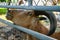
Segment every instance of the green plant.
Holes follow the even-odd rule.
[[[5,8],[0,8],[0,15],[3,14],[5,14],[7,11],[7,9]]]
[[[6,2],[6,0],[0,0],[2,2]]]

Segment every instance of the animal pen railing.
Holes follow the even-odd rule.
[[[12,8],[21,9],[32,10],[45,11],[60,11],[60,6],[33,6],[32,4],[32,0],[28,0],[28,6],[17,6],[5,5],[0,5],[0,8]],[[39,39],[44,40],[58,40],[53,38],[52,38],[40,33],[27,29],[20,26],[14,25],[11,23],[2,19],[0,19],[0,22],[4,23],[20,31],[22,31],[31,35]],[[54,20],[53,19],[53,21],[54,21]],[[24,30],[23,31],[23,29],[24,29]],[[53,29],[52,28],[52,30],[53,30]],[[55,32],[55,29],[54,30]]]

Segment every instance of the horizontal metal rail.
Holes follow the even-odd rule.
[[[39,39],[40,40],[58,40],[51,37],[45,35],[34,31],[23,27],[21,26],[13,25],[13,23],[11,23],[5,20],[1,19],[0,18],[0,22],[7,24],[7,25],[17,29],[18,30],[22,31],[31,35]]]
[[[11,8],[22,9],[30,10],[34,10],[45,11],[60,11],[60,6],[17,6],[5,5],[0,5],[0,8]]]

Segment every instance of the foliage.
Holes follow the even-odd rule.
[[[6,0],[0,0],[2,2],[6,2]]]
[[[0,2],[8,2],[10,0],[0,0]]]
[[[0,15],[3,14],[5,14],[7,11],[7,9],[5,8],[0,8]]]

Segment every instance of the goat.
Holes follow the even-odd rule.
[[[11,21],[17,25],[22,26],[29,29],[36,31],[40,33],[42,33],[46,35],[48,33],[48,29],[39,22],[39,17],[38,19],[33,10],[23,10],[19,9],[21,10],[10,10],[8,14],[11,14],[9,15],[11,16],[7,16],[7,19]],[[25,36],[27,39],[28,40],[38,40],[30,35],[26,34],[25,34]],[[56,38],[60,40],[59,35],[60,37],[60,33],[58,32],[55,33],[50,36]],[[10,20],[9,18],[10,17]]]
[[[8,17],[10,16],[7,16],[7,19],[12,21],[13,22],[17,25],[22,26],[29,29],[39,32],[45,34],[49,33],[48,32],[48,29],[43,26],[39,21],[39,20],[35,14],[34,15],[34,11],[30,10],[10,10],[9,13],[11,17],[10,20]],[[26,35],[28,36],[28,40],[33,40],[31,39],[35,40],[35,38],[34,38],[30,35]],[[46,32],[47,32],[48,33],[46,33]]]

